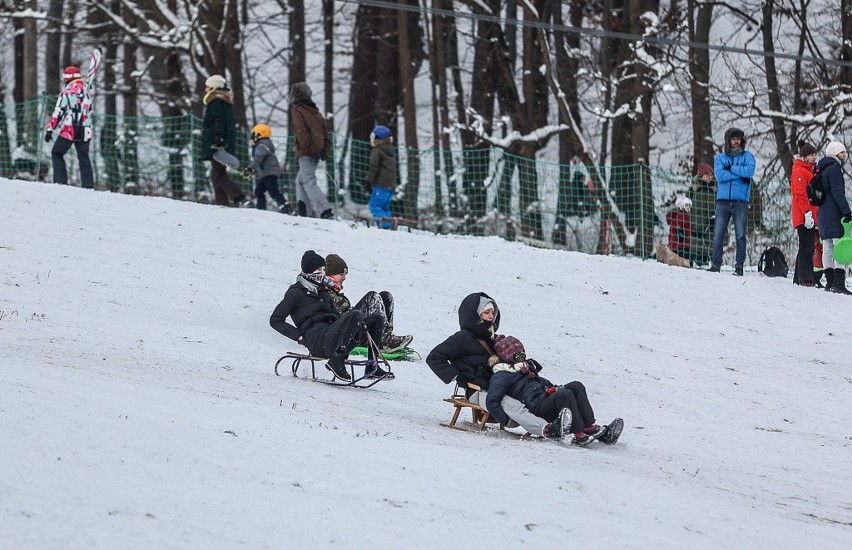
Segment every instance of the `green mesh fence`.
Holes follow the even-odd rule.
[[[694,203],[689,216],[694,230],[692,244],[696,258],[708,258],[712,239],[711,219],[716,201],[688,175],[644,165],[605,166],[561,165],[510,155],[497,148],[448,151],[398,148],[398,189],[392,204],[395,226],[441,233],[494,235],[535,245],[593,253],[653,257],[656,244],[665,243],[669,232],[666,217],[679,193],[690,197]],[[97,189],[132,194],[153,195],[200,202],[212,202],[208,162],[199,161],[201,120],[192,114],[176,117],[124,117],[95,113],[91,153]],[[5,115],[0,121],[0,176],[51,182],[51,144],[43,143],[44,128],[55,99],[46,97],[26,103],[1,105]],[[372,223],[367,203],[371,191],[364,181],[369,167],[370,143],[333,134],[331,155],[317,173],[318,181],[336,208],[338,217]],[[768,245],[780,246],[791,264],[795,255],[795,232],[789,223],[790,193],[787,180],[754,181],[750,210],[747,264],[756,265],[760,254]],[[297,166],[283,120],[279,126],[272,120],[273,138],[282,165],[281,188],[295,202],[294,184]],[[238,158],[247,167],[250,153],[247,131],[238,133]],[[74,148],[65,156],[71,185],[79,185]],[[236,172],[231,177],[251,197],[254,181]],[[724,263],[731,265],[734,251],[733,235],[727,236]]]

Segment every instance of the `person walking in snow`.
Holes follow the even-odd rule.
[[[394,299],[391,293],[387,291],[369,291],[353,306],[343,292],[343,284],[348,274],[348,265],[338,254],[330,254],[325,257],[326,265],[326,282],[337,310],[341,314],[354,309],[361,311],[366,315],[375,314],[382,316],[384,324],[381,340],[377,342],[383,352],[394,352],[406,347],[414,340],[412,335],[399,336],[393,335]]]
[[[332,206],[317,184],[316,173],[318,162],[326,160],[329,148],[329,140],[326,121],[311,98],[313,92],[306,82],[293,84],[290,94],[291,104],[290,114],[294,135],[294,151],[298,161],[298,171],[296,177],[296,194],[298,215],[331,219],[333,215]]]
[[[339,314],[325,283],[325,259],[313,250],[307,250],[301,259],[301,271],[294,284],[288,288],[283,299],[274,310],[270,318],[270,326],[283,335],[307,347],[313,356],[329,358],[325,367],[343,381],[351,381],[351,377],[344,363],[352,349],[364,341],[367,331],[375,342],[379,342],[382,334],[384,320],[380,315],[372,314],[366,315],[359,310],[353,309],[343,314]],[[365,368],[365,377],[376,378],[389,374],[377,365]],[[370,348],[370,359],[376,361],[372,348]],[[293,324],[287,322],[288,317],[292,318]]]
[[[58,97],[53,113],[47,127],[44,139],[47,144],[52,140],[54,131],[58,129],[59,133],[51,152],[54,183],[68,184],[67,168],[64,157],[73,144],[78,158],[82,188],[94,188],[94,177],[88,150],[93,136],[91,119],[93,104],[90,88],[82,76],[80,69],[76,66],[68,66],[63,73],[64,86]]]
[[[826,146],[825,155],[818,163],[816,167],[824,189],[825,201],[818,211],[818,221],[819,235],[823,242],[823,265],[827,281],[826,290],[832,292],[843,294],[852,294],[845,286],[846,273],[845,267],[838,264],[834,258],[834,246],[839,239],[844,236],[844,229],[840,222],[852,222],[852,210],[846,198],[844,178],[842,168],[849,156],[844,144],[837,141],[832,141]]]
[[[596,424],[594,412],[588,398],[585,386],[579,380],[562,385],[555,385],[540,375],[541,365],[535,360],[527,359],[523,344],[516,337],[499,335],[494,339],[494,354],[488,361],[493,371],[486,402],[488,411],[503,424],[509,420],[501,404],[503,397],[508,395],[522,402],[528,410],[550,422],[559,423],[564,430],[573,434],[573,444],[585,446],[598,439],[605,443],[614,443],[620,435],[619,419],[612,423],[613,429]]]
[[[717,183],[714,237],[710,272],[719,272],[722,264],[724,240],[729,222],[733,216],[736,241],[736,250],[734,275],[742,276],[746,253],[746,235],[749,200],[756,163],[754,156],[750,152],[745,150],[746,140],[743,131],[737,128],[729,128],[725,133],[723,150],[715,156],[714,171]]]
[[[201,161],[211,161],[211,181],[214,193],[214,203],[223,206],[240,206],[246,199],[245,195],[229,176],[225,166],[213,158],[215,151],[223,147],[230,155],[235,155],[236,127],[233,112],[233,97],[224,78],[220,75],[215,74],[206,79],[203,100],[205,108],[202,125]]]
[[[253,147],[252,152],[252,159],[248,170],[253,173],[256,179],[255,194],[255,205],[257,209],[266,210],[266,192],[270,195],[281,213],[290,214],[292,210],[288,200],[281,192],[279,186],[279,177],[281,173],[281,167],[275,152],[275,147],[271,140],[272,131],[271,127],[265,124],[258,124],[253,127],[251,139]]]
[[[798,235],[798,250],[796,258],[793,282],[798,285],[811,287],[815,286],[813,257],[815,245],[818,240],[818,229],[816,225],[818,218],[819,207],[811,205],[807,196],[807,186],[814,174],[817,156],[817,148],[801,140],[798,144],[798,151],[793,164],[791,176],[791,212],[792,224]]]
[[[365,181],[372,189],[369,204],[370,211],[378,227],[389,230],[394,225],[386,219],[393,217],[390,205],[393,198],[397,183],[396,166],[396,157],[391,132],[386,126],[380,125],[374,128],[370,136],[372,148],[369,161],[369,170]]]
[[[446,384],[455,381],[460,387],[465,389],[467,400],[487,409],[487,394],[492,372],[488,362],[493,353],[492,346],[495,332],[500,322],[500,312],[495,301],[482,291],[465,296],[458,309],[459,324],[460,330],[435,347],[427,356],[426,362],[436,375]],[[527,410],[521,402],[506,395],[500,402],[502,408],[506,415],[530,433],[551,438],[561,438],[563,434],[562,426],[557,422],[549,423]],[[469,382],[475,384],[482,389],[478,392],[468,387]]]

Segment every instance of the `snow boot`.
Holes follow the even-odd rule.
[[[285,202],[281,203],[276,202],[276,203],[278,207],[278,211],[283,214],[290,214],[292,213],[292,209],[289,203],[290,202],[284,201]]]
[[[606,432],[606,427],[601,425],[593,424],[587,427],[582,431],[594,439],[598,438]]]
[[[814,273],[814,278],[815,286],[818,288],[824,288],[824,286],[821,281],[822,278],[824,273],[824,270],[815,270]]]
[[[322,212],[320,216],[321,219],[333,219],[334,217],[332,209],[329,208]]]
[[[610,424],[606,426],[604,434],[598,437],[598,440],[605,444],[611,445],[616,443],[622,432],[624,424],[622,418],[615,418]]]
[[[825,290],[830,292],[834,284],[834,269],[828,268],[823,270],[826,278]]]
[[[835,293],[848,295],[852,294],[845,286],[846,273],[844,268],[835,268],[834,270],[833,285],[830,290]]]
[[[388,372],[381,368],[381,367],[377,362],[372,365],[367,365],[365,368],[365,378],[372,379],[381,378],[387,376]]]
[[[558,414],[555,420],[545,426],[543,435],[547,438],[559,440],[562,440],[566,429],[570,426],[572,419],[571,411],[567,408],[563,408]]]
[[[307,217],[307,206],[305,202],[303,201],[297,201],[297,215],[301,217]]]
[[[325,366],[325,367],[334,374],[335,377],[348,382],[351,382],[352,378],[348,371],[344,362],[344,357],[336,354],[331,358],[329,359]]]
[[[575,446],[576,445],[584,447],[590,444],[595,439],[590,435],[582,431],[575,434],[572,442]]]
[[[413,335],[398,336],[392,335],[382,344],[382,351],[388,353],[397,351],[406,347],[413,341]]]

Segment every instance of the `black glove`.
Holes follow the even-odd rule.
[[[53,134],[53,130],[48,130],[45,133],[44,140],[47,144],[48,143],[52,141]]]
[[[220,135],[217,135],[213,137],[213,145],[220,148],[225,146],[225,141],[224,137]]]
[[[848,223],[852,222],[852,214],[846,214],[846,215],[842,217],[842,222],[847,223]]]

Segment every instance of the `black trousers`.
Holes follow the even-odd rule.
[[[572,415],[572,420],[569,432],[576,434],[588,426],[595,423],[594,413],[587,396],[586,390],[583,384],[576,381],[558,387],[556,392],[550,394],[543,398],[534,414],[550,422],[554,421],[563,408],[570,408]]]
[[[269,175],[259,179],[254,190],[255,194],[255,201],[257,209],[265,210],[267,205],[265,193],[268,192],[271,197],[280,207],[288,203],[279,188],[279,178],[275,175]]]
[[[366,337],[365,328],[375,342],[380,345],[382,332],[384,327],[384,319],[379,314],[365,315],[361,311],[353,309],[342,315],[332,324],[310,329],[310,334],[306,336],[310,351],[313,355],[321,357],[331,357],[335,355],[342,355],[345,359],[351,350],[359,344],[366,344]]]
[[[818,231],[817,227],[807,230],[803,224],[795,228],[798,235],[799,242],[795,265],[794,280],[794,284],[809,283],[814,283],[814,272],[813,257]]]
[[[73,144],[77,154],[79,164],[81,184],[83,188],[93,188],[94,184],[93,171],[89,155],[89,141],[72,141],[59,136],[53,146],[51,154],[53,173],[53,179],[54,183],[63,184],[68,184],[68,179],[67,168],[64,158],[64,156]]]

